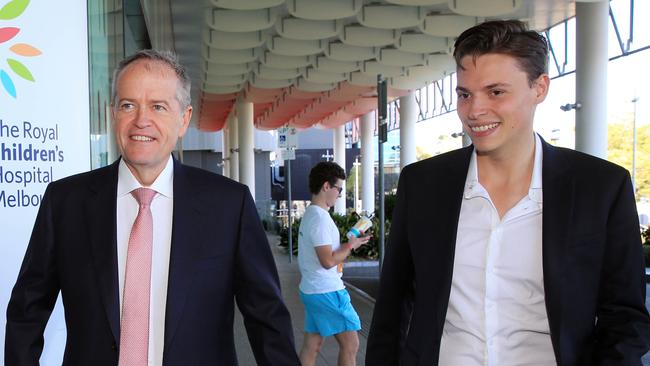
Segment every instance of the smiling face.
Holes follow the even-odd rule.
[[[548,91],[549,79],[547,75],[543,74],[531,83],[515,58],[507,55],[491,53],[475,57],[465,55],[457,72],[458,114],[463,124],[463,129],[470,137],[479,155],[514,156],[527,146],[534,144],[533,121],[536,106],[544,100]]]
[[[129,64],[119,75],[116,85],[116,96],[112,110],[116,139],[124,161],[138,180],[144,185],[150,185],[164,168],[178,139],[185,134],[191,117],[192,106],[182,107],[177,98],[177,92],[180,87],[178,77],[170,67],[160,62],[143,59]]]

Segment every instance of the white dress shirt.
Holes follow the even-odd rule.
[[[533,174],[527,196],[523,198],[501,218],[488,193],[478,180],[476,153],[474,150],[470,161],[458,225],[451,291],[441,342],[439,366],[467,366],[488,365],[492,366],[535,365],[544,366],[556,364],[545,305],[542,260],[542,150],[540,138],[536,136]]]
[[[173,199],[173,160],[170,155],[167,165],[151,186],[149,187],[157,192],[151,204],[151,208],[153,219],[153,238],[151,280],[150,305],[149,340],[148,365],[162,365],[165,317],[172,227]],[[133,175],[122,159],[119,164],[117,195],[117,243],[120,313],[122,309],[128,242],[131,230],[140,206],[130,192],[135,189],[143,187]]]

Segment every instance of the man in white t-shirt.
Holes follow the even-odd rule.
[[[305,335],[300,357],[303,366],[313,366],[325,336],[334,335],[340,347],[338,362],[339,366],[355,365],[359,342],[357,332],[361,327],[359,317],[350,302],[350,298],[341,279],[343,262],[353,250],[369,241],[370,236],[352,237],[347,243],[341,244],[339,230],[328,212],[342,192],[345,176],[344,170],[334,162],[321,162],[312,169],[309,176],[309,187],[312,194],[312,203],[306,210],[300,225],[298,242],[299,246],[298,260],[302,278],[299,286],[301,298],[305,307]]]

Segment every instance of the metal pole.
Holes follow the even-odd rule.
[[[359,192],[358,186],[359,184],[359,167],[358,154],[355,158],[354,166],[355,168],[355,173],[354,194],[354,203],[353,208],[354,206],[354,211],[357,212],[359,211],[358,203],[359,197],[358,198]]]
[[[386,81],[381,75],[377,75],[377,82],[378,104],[378,195],[379,205],[378,203],[379,213],[379,259],[380,271],[382,266],[384,258],[385,234],[385,220],[384,205],[385,201],[384,188],[384,171],[383,146],[387,139],[387,126],[386,122],[387,118],[387,96]]]
[[[291,160],[285,160],[286,172],[286,180],[288,208],[288,235],[289,257],[289,263],[292,263],[293,248],[292,231],[292,207],[291,184]]]
[[[632,101],[634,105],[633,116],[633,138],[632,161],[632,172],[631,170],[632,175],[631,180],[632,178],[633,189],[636,195],[636,188],[637,188],[635,176],[636,174],[636,158],[637,136],[636,125],[637,103],[640,98],[636,97]]]

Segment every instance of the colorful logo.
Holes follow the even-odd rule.
[[[0,9],[0,21],[8,20],[12,20],[20,16],[28,6],[30,0],[11,0]],[[31,72],[23,63],[16,59],[11,57],[3,58],[11,71],[16,75],[28,81],[34,82],[35,80]],[[31,45],[24,43],[12,43],[8,49],[13,54],[24,57],[32,57],[40,55],[41,51]],[[3,67],[4,65],[0,63],[0,84],[8,94],[14,98],[17,98],[17,92],[15,84],[10,74]],[[0,44],[3,45],[16,37],[19,33],[21,29],[17,27],[4,27],[0,26]]]

